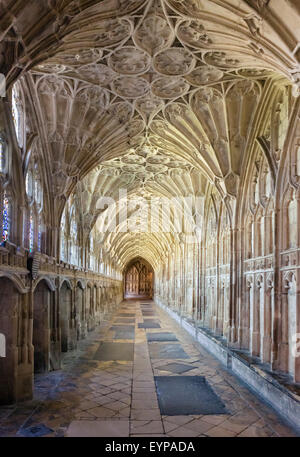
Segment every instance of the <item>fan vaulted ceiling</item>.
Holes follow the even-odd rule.
[[[32,30],[24,24],[23,29],[8,25],[12,15],[6,15],[7,35],[22,36],[22,67],[31,69],[24,79],[36,99],[43,137],[47,148],[52,184],[57,201],[62,202],[73,192],[83,194],[85,225],[88,234],[95,222],[100,231],[110,209],[100,208],[97,202],[104,196],[119,200],[119,189],[125,189],[132,200],[154,197],[204,196],[207,186],[214,184],[222,195],[232,199],[236,197],[246,151],[255,140],[253,134],[256,113],[263,105],[269,86],[285,79],[287,85],[298,81],[297,45],[296,26],[295,35],[284,33],[284,18],[280,18],[279,2],[228,0],[141,0],[65,1],[31,2],[30,19],[36,14],[40,19]],[[172,230],[168,233],[149,233],[141,227],[133,233],[125,233],[120,224],[115,230],[99,236],[107,249],[118,257],[121,266],[137,255],[142,255],[154,265],[178,238]],[[42,29],[46,16],[53,27],[49,34],[49,26],[40,32],[38,41],[33,39],[33,32]],[[297,2],[286,2],[291,21],[297,8]],[[12,77],[20,68],[12,65],[7,74]],[[268,4],[273,14],[266,17],[265,10]],[[135,210],[140,212],[143,203]]]

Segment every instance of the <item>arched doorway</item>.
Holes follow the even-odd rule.
[[[34,292],[33,319],[33,335],[34,357],[34,372],[39,373],[49,371],[50,367],[50,351],[51,327],[51,323],[55,320],[50,316],[53,313],[54,297],[46,282],[42,279],[38,284]]]
[[[14,285],[8,278],[0,278],[0,307],[1,311],[0,316],[0,333],[3,337],[2,342],[4,342],[5,348],[5,357],[0,357],[0,404],[9,404],[15,402],[18,396],[18,386],[17,381],[19,361],[19,354],[18,347],[20,344],[20,331],[18,331],[20,324],[21,297]]]
[[[145,260],[141,258],[136,258],[129,263],[125,271],[124,278],[124,282],[125,297],[128,298],[133,297],[137,297],[152,298],[153,290],[153,284],[154,274],[153,269],[149,263]]]
[[[86,311],[87,325],[87,329],[89,332],[93,330],[94,330],[95,326],[94,311],[94,288],[90,283],[87,287],[86,292]]]
[[[85,309],[84,290],[82,285],[79,281],[76,286],[75,295],[75,311],[76,315],[75,320],[76,320],[77,340],[78,340],[82,339],[86,337],[87,330],[87,326],[85,313]]]
[[[60,317],[61,339],[61,351],[66,352],[70,350],[76,349],[77,343],[77,334],[74,320],[72,314],[72,293],[71,286],[65,280],[61,287],[60,292]]]

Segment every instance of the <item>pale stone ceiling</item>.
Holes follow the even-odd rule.
[[[243,160],[252,142],[256,111],[263,102],[263,91],[274,82],[286,79],[285,84],[291,84],[299,79],[299,66],[297,60],[297,2],[257,0],[147,0],[72,1],[40,2],[37,12],[42,18],[49,6],[56,25],[56,40],[50,42],[47,27],[37,43],[23,20],[23,27],[14,27],[18,36],[23,35],[23,68],[32,67],[25,79],[38,100],[40,118],[49,156],[53,185],[57,198],[69,195],[71,191],[84,192],[86,227],[88,233],[99,216],[98,228],[106,213],[97,209],[97,199],[103,195],[118,198],[119,188],[126,188],[130,198],[158,196],[204,195],[208,183],[216,184],[223,196],[236,199]],[[123,233],[119,229],[101,238],[107,249],[116,254],[122,266],[136,255],[142,255],[154,265],[178,238],[174,234]],[[284,27],[286,17],[295,22],[294,35]],[[284,3],[285,15],[281,16],[279,5]],[[273,14],[265,16],[267,3]],[[33,1],[28,20],[34,16]],[[27,10],[23,7],[24,19]],[[294,30],[290,21],[289,30]]]

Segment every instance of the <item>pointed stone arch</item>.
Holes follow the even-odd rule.
[[[154,272],[152,267],[149,262],[139,256],[129,262],[127,266],[124,271],[124,291],[125,297],[138,297],[152,298],[153,290]]]

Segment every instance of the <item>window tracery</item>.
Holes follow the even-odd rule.
[[[8,145],[5,134],[2,132],[0,132],[0,218],[1,236],[0,243],[4,243],[9,241],[11,233],[11,219],[12,203],[10,193],[10,188],[8,170],[8,163],[9,159],[8,154]]]
[[[12,116],[14,124],[16,137],[19,147],[22,148],[24,147],[25,123],[25,112],[24,107],[21,90],[19,83],[18,82],[13,85],[12,91],[12,101],[11,99]]]
[[[3,133],[0,133],[0,175],[4,175],[7,174],[8,170],[8,147],[6,139]]]
[[[76,218],[76,210],[74,205],[71,210],[70,227],[70,244],[69,242],[70,249],[70,253],[69,260],[71,264],[78,265],[79,258],[78,253],[79,250],[77,241],[78,231],[78,226]]]
[[[66,208],[65,208],[62,214],[60,228],[61,226],[60,235],[60,259],[63,261],[67,261],[66,242],[66,237],[67,239],[66,232]]]
[[[41,252],[42,248],[43,219],[43,188],[39,170],[39,166],[36,158],[32,151],[30,152],[31,157],[25,178],[25,185],[28,208],[28,224],[27,235],[25,232],[25,238],[28,237],[28,247],[30,252],[32,252],[36,249]]]

